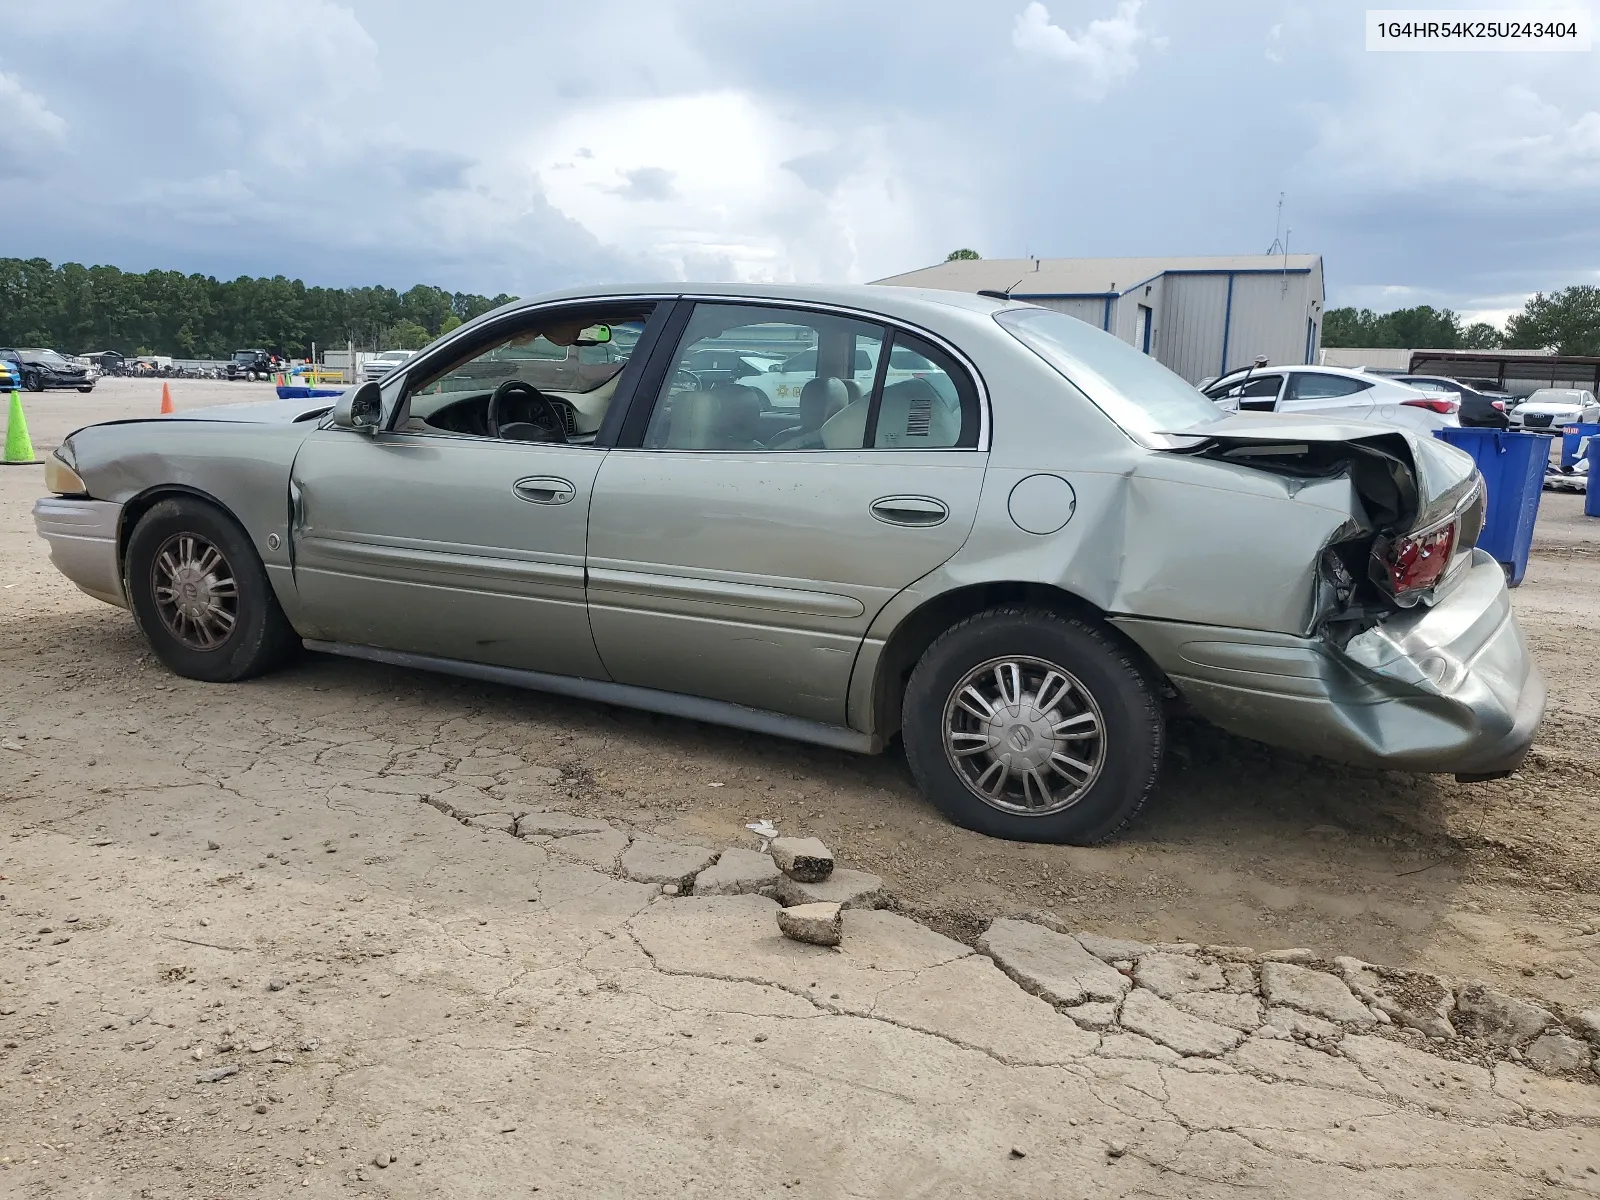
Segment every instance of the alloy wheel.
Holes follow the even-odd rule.
[[[969,670],[951,690],[944,711],[943,738],[948,761],[967,788],[983,802],[999,810],[1025,816],[1046,816],[1076,805],[1100,776],[1105,760],[1104,720],[1095,698],[1075,676],[1056,664],[1033,657],[1011,656],[989,660]]]
[[[151,588],[157,611],[168,632],[187,648],[202,651],[214,650],[227,640],[237,624],[239,612],[238,588],[231,566],[218,548],[203,536],[188,532],[171,535],[158,550],[151,564]]]

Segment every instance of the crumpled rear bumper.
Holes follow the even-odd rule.
[[[127,607],[118,557],[118,532],[122,506],[116,503],[95,500],[50,496],[36,500],[33,511],[37,533],[49,543],[51,560],[63,574],[87,594],[120,607]]]
[[[1142,646],[1196,711],[1238,735],[1358,765],[1422,772],[1490,775],[1515,769],[1527,755],[1545,708],[1545,684],[1515,620],[1501,567],[1483,551],[1475,550],[1468,566],[1435,605],[1407,610],[1352,638],[1343,651],[1323,641],[1280,634],[1124,618],[1114,622]]]

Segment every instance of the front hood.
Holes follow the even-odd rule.
[[[186,420],[225,421],[258,424],[285,424],[312,420],[327,412],[332,406],[334,397],[263,401],[223,405],[189,411],[157,419],[168,421]]]

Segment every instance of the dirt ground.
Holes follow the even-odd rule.
[[[84,597],[53,570],[28,513],[40,486],[37,468],[0,467],[0,737],[25,749],[0,756],[0,818],[10,833],[93,835],[136,799],[184,779],[238,792],[242,780],[268,775],[326,787],[318,772],[354,765],[370,775],[404,774],[407,762],[445,758],[458,773],[485,747],[560,769],[561,807],[715,845],[739,844],[746,822],[769,817],[783,830],[821,835],[849,866],[878,873],[902,902],[948,913],[946,920],[1046,909],[1071,927],[1148,940],[1299,947],[1488,981],[1513,992],[1584,1008],[1600,991],[1600,821],[1595,773],[1600,764],[1600,522],[1582,517],[1582,496],[1546,493],[1527,579],[1514,599],[1550,687],[1550,707],[1533,756],[1512,779],[1486,784],[1353,770],[1282,753],[1192,722],[1175,725],[1160,792],[1144,817],[1118,844],[1092,850],[1007,844],[951,827],[914,792],[899,752],[864,758],[661,717],[310,654],[285,671],[241,686],[214,687],[174,678],[152,660],[127,614]],[[27,398],[34,443],[42,455],[78,424],[157,411],[161,384],[109,379],[90,397],[70,393]],[[179,408],[271,395],[263,385],[174,383]]]

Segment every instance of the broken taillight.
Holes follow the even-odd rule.
[[[1398,597],[1433,587],[1444,574],[1450,562],[1457,535],[1457,522],[1453,520],[1447,524],[1429,531],[1396,539],[1391,545],[1385,560],[1392,592]]]
[[[1402,406],[1414,407],[1426,409],[1442,415],[1449,415],[1455,413],[1458,409],[1458,402],[1444,399],[1413,399],[1400,401]]]

